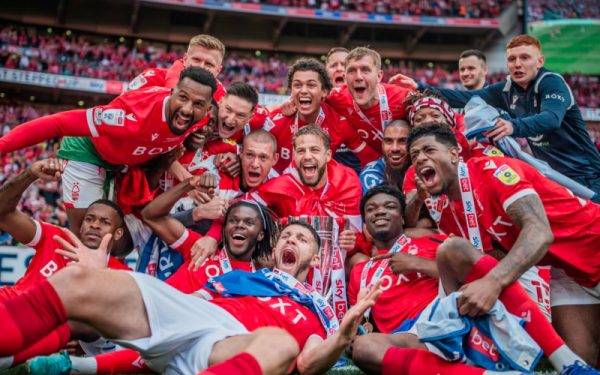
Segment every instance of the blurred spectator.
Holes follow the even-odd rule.
[[[548,20],[552,19],[569,18],[590,19],[588,18],[596,19],[600,18],[600,2],[597,0],[529,0],[527,4],[527,9],[528,21]]]

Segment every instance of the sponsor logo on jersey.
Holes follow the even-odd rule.
[[[110,109],[102,111],[102,122],[107,125],[112,126],[124,126],[125,111],[117,109]]]
[[[237,144],[236,142],[230,139],[223,139],[223,143],[224,142],[233,146],[236,146]]]
[[[264,123],[262,129],[266,131],[269,131],[275,127],[275,125],[271,119],[267,118]]]
[[[127,115],[126,118],[132,121],[138,122],[137,121],[137,119],[133,113],[131,113]]]
[[[151,135],[152,139],[152,141],[156,140],[159,136],[161,134],[157,133],[155,133]]]
[[[128,91],[131,91],[139,89],[139,88],[144,86],[148,81],[146,79],[143,75],[140,75],[137,77],[129,84]]]
[[[484,155],[492,157],[503,157],[504,155],[501,151],[493,146],[489,145],[491,146],[487,146],[483,152]]]
[[[418,246],[416,245],[412,245],[408,248],[407,252],[408,254],[415,255],[418,253]]]
[[[348,109],[349,116],[350,115],[354,114],[353,113],[353,109],[349,108]]]
[[[538,142],[541,141],[544,136],[543,134],[541,135],[540,135],[532,137],[528,137],[528,139],[534,142]]]
[[[489,161],[487,161],[484,167],[484,170],[492,169],[496,169],[497,167],[493,161],[491,160]]]
[[[514,185],[520,181],[520,176],[511,168],[507,165],[503,165],[497,169],[494,173],[494,177],[498,178],[502,182],[506,185],[510,186]]]
[[[284,115],[280,113],[276,115],[273,119],[273,121],[277,121],[279,119],[284,118]]]
[[[488,357],[495,362],[497,362],[499,358],[499,352],[491,339],[485,336],[479,331],[474,327],[471,330],[469,337],[468,345],[475,350]]]
[[[102,125],[102,110],[101,108],[98,108],[94,109],[93,117],[95,125],[99,126]]]

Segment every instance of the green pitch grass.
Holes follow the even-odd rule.
[[[361,375],[365,374],[361,371],[350,361],[346,366],[334,370],[330,370],[326,375]],[[557,375],[548,361],[543,357],[538,364],[535,370],[535,374],[544,375]],[[7,370],[3,372],[0,371],[0,375],[28,375],[27,369],[25,365],[21,365],[15,368]],[[77,374],[77,372],[73,371],[72,374]],[[295,371],[294,374],[298,374]]]
[[[530,27],[529,34],[535,36],[541,41],[543,52],[546,58],[545,67],[553,71],[563,73],[600,74],[600,20],[558,20],[539,23],[533,23]],[[554,31],[554,38],[551,37],[550,31]],[[556,28],[560,29],[560,35],[555,30]]]

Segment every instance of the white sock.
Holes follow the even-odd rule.
[[[559,373],[563,370],[563,366],[568,366],[574,364],[578,360],[584,363],[586,363],[569,348],[565,345],[563,345],[554,352],[548,358],[552,365]]]
[[[3,371],[11,367],[14,360],[14,357],[12,356],[8,356],[10,357],[0,357],[0,371]]]
[[[97,371],[97,360],[93,357],[77,357],[71,356],[70,359],[73,367],[77,372],[78,375],[95,375]]]

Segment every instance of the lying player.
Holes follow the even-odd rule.
[[[300,128],[309,124],[315,124],[321,127],[332,138],[331,149],[333,155],[344,144],[359,157],[363,165],[377,159],[378,155],[358,135],[356,131],[345,118],[341,116],[327,104],[323,102],[333,87],[326,70],[320,62],[314,59],[300,59],[289,68],[287,79],[292,101],[297,110],[294,116],[285,116],[278,110],[272,111],[263,128],[274,134],[277,140],[280,159],[274,170],[281,174],[288,169],[293,159],[292,137]]]
[[[204,126],[206,114],[210,111],[212,94],[216,91],[216,80],[209,72],[201,68],[189,67],[183,72],[177,85],[173,90],[154,87],[147,90],[129,92],[118,97],[108,105],[84,110],[69,111],[43,117],[18,126],[0,140],[0,154],[4,154],[60,136],[80,137],[63,140],[58,156],[64,160],[65,170],[63,176],[63,195],[71,227],[77,234],[86,208],[93,202],[105,196],[104,185],[107,171],[121,170],[124,166],[141,164],[180,145],[187,135]]]
[[[69,264],[71,260],[54,251],[63,247],[53,237],[57,236],[70,242],[69,237],[58,227],[34,220],[16,208],[27,188],[39,178],[46,181],[57,181],[63,171],[58,159],[51,158],[37,161],[15,178],[0,188],[0,229],[8,233],[19,242],[36,250],[24,276],[18,280],[13,287],[5,286],[0,288],[0,300],[6,300],[22,294]],[[110,252],[113,250],[113,243],[123,235],[123,213],[112,201],[100,200],[92,203],[85,213],[83,222],[80,229],[82,242],[91,249],[98,249],[101,245]],[[86,341],[96,341],[97,335],[89,334],[89,330],[82,330],[78,324],[63,324],[38,343],[9,358],[0,358],[0,370],[20,364],[32,356],[50,354],[64,347],[70,339],[86,339]],[[112,269],[130,269],[112,256],[108,256],[108,267]],[[121,253],[114,255],[125,256],[126,254]]]
[[[0,341],[0,355],[10,355],[27,347],[64,322],[67,318],[89,324],[103,336],[112,339],[122,345],[139,351],[149,367],[156,372],[171,371],[192,374],[246,351],[252,358],[249,370],[267,374],[283,374],[287,372],[297,356],[297,368],[301,374],[325,372],[338,360],[356,331],[362,314],[375,303],[380,294],[379,283],[367,294],[363,291],[356,306],[348,312],[339,329],[327,324],[331,329],[326,333],[315,313],[329,317],[330,307],[321,305],[317,308],[313,302],[325,302],[301,288],[311,266],[318,264],[319,238],[312,227],[292,222],[284,228],[274,251],[275,264],[279,272],[263,271],[285,294],[263,297],[216,298],[209,302],[197,297],[186,295],[151,277],[142,274],[90,269],[78,266],[66,268],[24,294],[0,303],[0,328],[5,334]],[[82,243],[74,252],[85,254],[88,250]],[[252,344],[266,337],[264,346],[256,348]],[[213,281],[218,290],[218,280],[229,275],[240,276],[234,271]],[[281,329],[260,329],[267,326],[282,327],[291,333],[286,333]],[[302,307],[300,302],[308,304],[309,309]],[[265,288],[269,279],[264,278]]]
[[[408,162],[406,147],[406,141],[410,127],[408,123],[404,120],[393,120],[386,128],[383,133],[383,138],[381,146],[382,152],[382,157],[366,165],[359,176],[363,190],[363,196],[370,188],[384,184],[401,188],[404,179],[404,175]]]
[[[461,289],[463,295],[459,301],[461,313],[473,316],[487,312],[499,297],[511,313],[532,320],[524,327],[542,348],[556,369],[561,372],[563,365],[572,365],[577,358],[567,347],[538,310],[519,296],[512,296],[510,290],[520,288],[514,282],[535,264],[552,266],[550,287],[553,325],[567,344],[588,363],[597,363],[598,345],[600,341],[600,328],[596,323],[600,315],[600,258],[597,247],[600,230],[600,206],[588,201],[574,197],[568,190],[548,179],[526,163],[515,159],[483,157],[472,159],[465,163],[459,163],[456,139],[451,129],[443,124],[430,124],[411,130],[407,144],[415,170],[429,192],[434,195],[446,194],[462,225],[468,223],[470,237],[476,237],[481,226],[508,251],[506,257],[499,262],[481,254],[458,238],[450,241],[443,258],[448,262],[444,269],[452,280],[441,279],[446,287],[454,290]],[[438,267],[443,264],[438,253]]]

